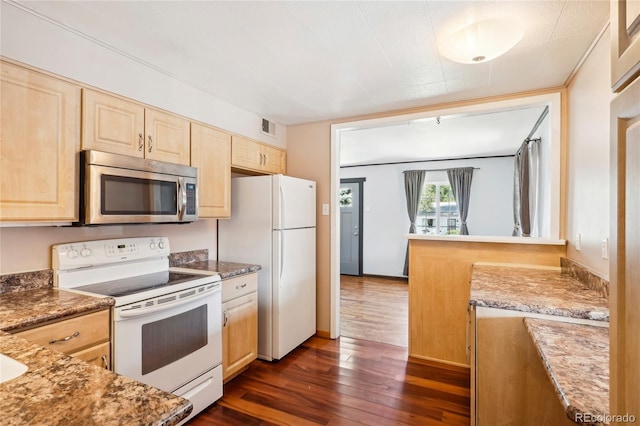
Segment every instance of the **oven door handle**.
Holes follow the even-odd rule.
[[[118,315],[123,318],[127,318],[138,317],[150,314],[169,309],[207,297],[211,294],[219,290],[220,286],[219,282],[213,287],[208,289],[196,295],[171,302],[166,302],[161,305],[156,305],[149,307],[143,307],[135,309],[123,309],[118,311]]]

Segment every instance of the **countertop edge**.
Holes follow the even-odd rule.
[[[551,307],[540,307],[528,304],[519,304],[507,302],[496,302],[479,299],[470,298],[469,305],[477,307],[508,310],[520,312],[556,316],[562,318],[569,318],[591,320],[596,321],[609,322],[610,316],[608,312],[604,312],[588,310],[572,310],[563,308]]]
[[[413,234],[405,234],[404,238],[411,240],[439,241],[452,242],[475,242],[494,243],[517,244],[547,245],[562,246],[566,246],[567,240],[544,238],[522,237],[487,236],[475,235],[435,235]]]

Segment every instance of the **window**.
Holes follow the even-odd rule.
[[[460,217],[458,207],[455,200],[451,186],[447,183],[443,182],[426,182],[422,189],[420,203],[416,220],[416,229],[417,233],[433,235],[450,235],[459,234]]]
[[[342,187],[344,188],[340,188],[339,197],[340,195],[340,206],[343,207],[352,207],[352,189],[347,187]]]

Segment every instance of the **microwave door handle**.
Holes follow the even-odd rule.
[[[179,215],[179,220],[183,220],[186,208],[187,202],[187,195],[182,176],[178,180],[178,193],[179,209],[178,207]]]

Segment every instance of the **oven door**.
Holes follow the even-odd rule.
[[[84,224],[160,223],[193,221],[197,219],[196,178],[175,175],[90,164],[86,166],[84,177]]]
[[[115,372],[173,393],[178,388],[221,363],[222,359],[221,312],[221,296],[220,283],[215,283],[164,296],[119,307],[114,309],[114,358],[113,363]]]

